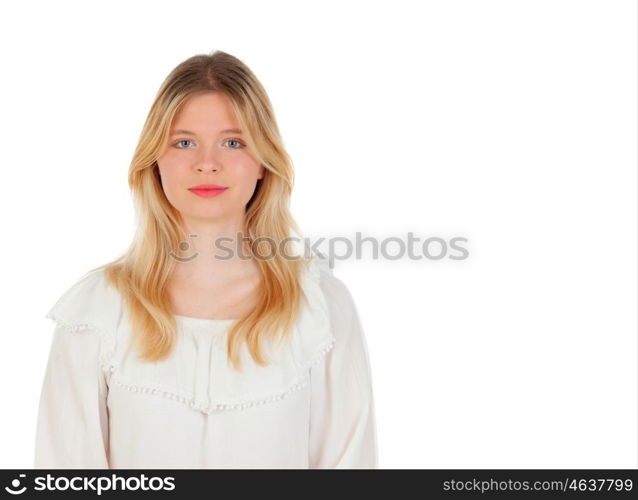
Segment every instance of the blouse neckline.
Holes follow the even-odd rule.
[[[174,314],[172,315],[179,321],[186,323],[204,325],[216,325],[223,326],[230,325],[240,320],[237,319],[214,319],[186,316]]]

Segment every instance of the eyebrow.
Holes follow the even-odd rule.
[[[179,129],[181,130],[176,130],[171,133],[171,136],[177,135],[179,134],[196,135],[195,133],[187,130]],[[242,131],[239,129],[234,128],[230,129],[227,129],[220,131],[220,134],[231,133],[242,134]]]

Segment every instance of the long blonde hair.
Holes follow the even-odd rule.
[[[264,177],[258,181],[254,194],[246,206],[243,231],[250,243],[265,236],[272,242],[284,245],[286,255],[295,254],[287,240],[295,233],[301,238],[301,231],[289,211],[289,204],[294,178],[292,162],[284,148],[269,98],[264,88],[248,67],[236,57],[222,51],[216,51],[209,54],[199,54],[185,60],[172,70],[161,85],[145,121],[129,168],[128,179],[135,206],[136,232],[129,248],[116,260],[94,269],[103,269],[107,279],[122,295],[131,325],[133,340],[140,359],[151,362],[169,357],[177,340],[177,325],[170,308],[166,284],[176,263],[172,255],[188,237],[182,228],[180,214],[168,201],[161,186],[157,162],[168,142],[171,124],[175,115],[188,97],[198,92],[217,91],[228,97],[251,153],[265,168]],[[278,337],[281,343],[290,335],[303,299],[302,275],[310,261],[304,258],[290,259],[278,251],[266,259],[258,259],[261,278],[256,306],[228,331],[227,353],[233,367],[241,370],[240,348],[244,341],[252,357],[261,367],[270,363],[264,358],[263,341]]]

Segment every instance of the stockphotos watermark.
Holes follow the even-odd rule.
[[[96,493],[99,497],[105,491],[142,491],[146,492],[165,491],[175,491],[175,478],[171,476],[162,477],[145,475],[124,477],[114,473],[109,476],[89,476],[75,475],[69,477],[65,475],[52,475],[48,473],[43,476],[34,476],[31,488],[27,485],[26,474],[19,474],[19,477],[12,480],[9,486],[5,486],[5,492],[15,496],[20,495],[30,490],[39,491],[58,492],[71,490],[75,492],[79,491]]]
[[[374,260],[384,259],[394,261],[403,259],[440,261],[444,259],[457,260],[465,260],[470,256],[467,246],[468,238],[458,236],[447,239],[442,237],[434,236],[423,238],[415,237],[414,232],[408,232],[405,237],[390,236],[381,238],[374,236],[363,237],[359,230],[353,239],[341,236],[317,239],[290,237],[279,241],[269,237],[250,238],[238,231],[235,238],[225,237],[216,238],[209,244],[222,253],[214,252],[215,259],[226,260],[237,258],[244,260],[252,258],[267,260],[272,259],[277,255],[292,260],[310,257],[313,253],[326,260],[332,269],[335,260],[363,259],[364,252]],[[201,236],[189,233],[188,241],[180,241],[179,248],[181,255],[171,252],[169,256],[181,262],[191,261],[200,255],[200,250],[209,242],[194,241]],[[291,251],[295,244],[305,249],[302,253]],[[324,251],[320,250],[327,245],[328,249]]]

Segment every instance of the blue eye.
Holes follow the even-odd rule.
[[[240,149],[246,146],[245,145],[242,141],[235,139],[230,138],[232,139],[228,139],[225,143],[237,143],[237,146],[231,146],[231,149]],[[186,139],[185,139],[177,141],[173,146],[179,149],[186,149],[189,147],[181,147],[180,144],[185,142],[189,142],[192,143],[193,141]]]
[[[245,146],[244,145],[242,142],[236,139],[229,139],[225,142],[235,142],[241,145],[242,146],[235,147],[230,148],[232,149],[240,149]]]
[[[178,146],[177,145],[184,142],[193,142],[189,140],[180,140],[175,143],[175,146],[179,148],[177,149],[186,149]]]

